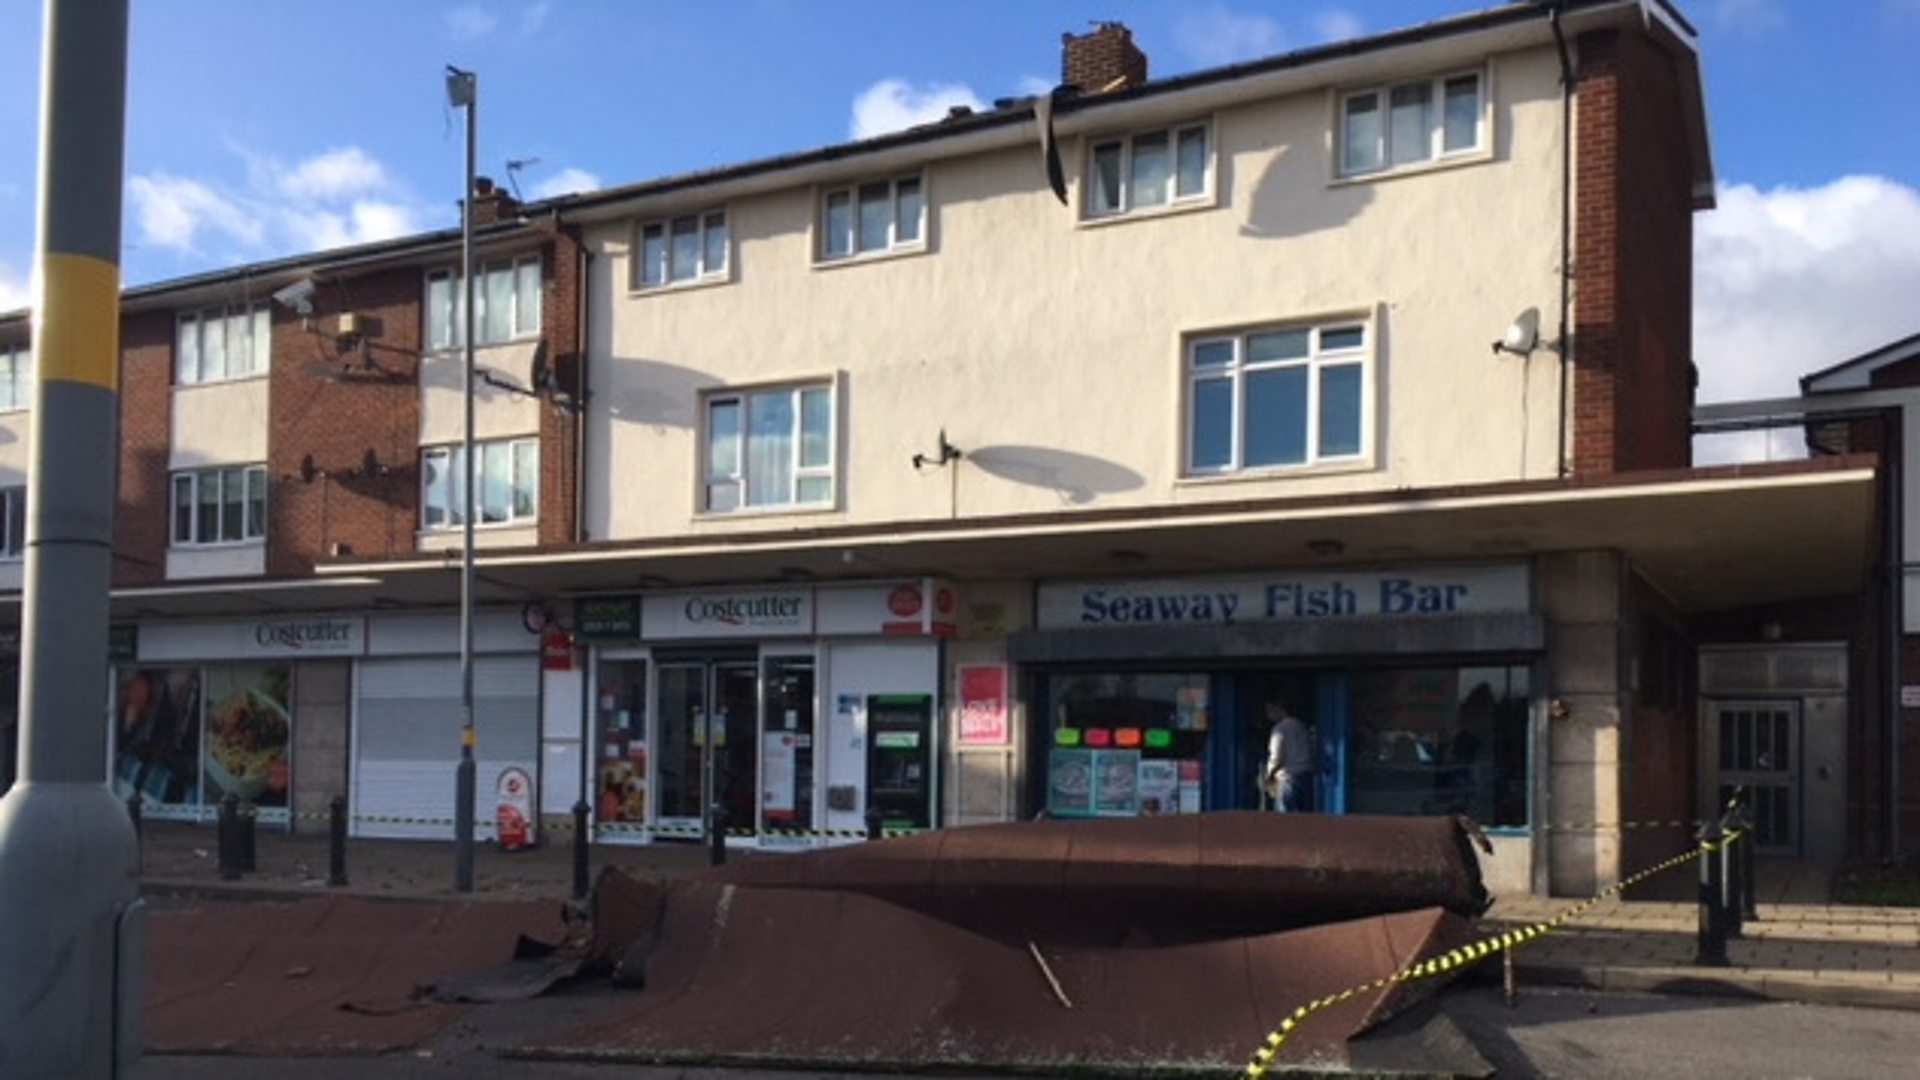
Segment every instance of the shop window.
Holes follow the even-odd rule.
[[[1059,817],[1110,816],[1122,817],[1197,812],[1204,806],[1204,761],[1211,724],[1208,677],[1203,674],[1095,673],[1050,675],[1047,697],[1050,707],[1046,800],[1048,814]]]
[[[1527,754],[1530,702],[1527,667],[1511,666],[1406,669],[1359,672],[1353,676],[1346,807],[1353,813],[1412,815],[1463,814],[1486,826],[1526,826],[1528,785]]]
[[[602,830],[644,824],[647,819],[648,799],[647,686],[645,661],[639,660],[603,661],[598,668],[594,723],[598,738],[596,824]]]
[[[119,671],[114,702],[114,786],[122,797],[139,794],[157,816],[201,816],[195,808],[216,806],[228,793],[255,807],[285,810],[290,804],[292,760],[291,668],[284,664],[223,664],[204,667],[124,668]]]

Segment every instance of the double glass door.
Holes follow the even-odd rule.
[[[662,661],[656,664],[659,697],[658,824],[670,834],[705,837],[709,809],[717,806],[726,812],[728,829],[755,829],[758,794],[759,685],[755,660]]]

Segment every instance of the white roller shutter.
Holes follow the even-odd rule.
[[[461,703],[460,663],[453,657],[363,660],[357,665],[356,720],[353,780],[354,834],[371,837],[452,838],[457,767],[460,753]],[[494,835],[495,784],[502,770],[513,765],[536,777],[539,742],[539,671],[537,655],[475,657],[473,664],[476,779],[475,790],[475,837],[490,840]]]

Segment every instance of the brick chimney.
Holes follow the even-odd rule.
[[[497,187],[489,177],[475,176],[474,207],[473,220],[476,225],[488,225],[512,218],[518,212],[519,204],[513,197]]]
[[[1137,86],[1147,82],[1148,64],[1146,55],[1134,44],[1130,30],[1119,22],[1097,22],[1092,32],[1080,36],[1062,34],[1062,83],[1088,95]]]

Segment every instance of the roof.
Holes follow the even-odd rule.
[[[1802,377],[1800,383],[1803,394],[1819,394],[1872,388],[1874,377],[1880,370],[1920,358],[1920,332]]]

